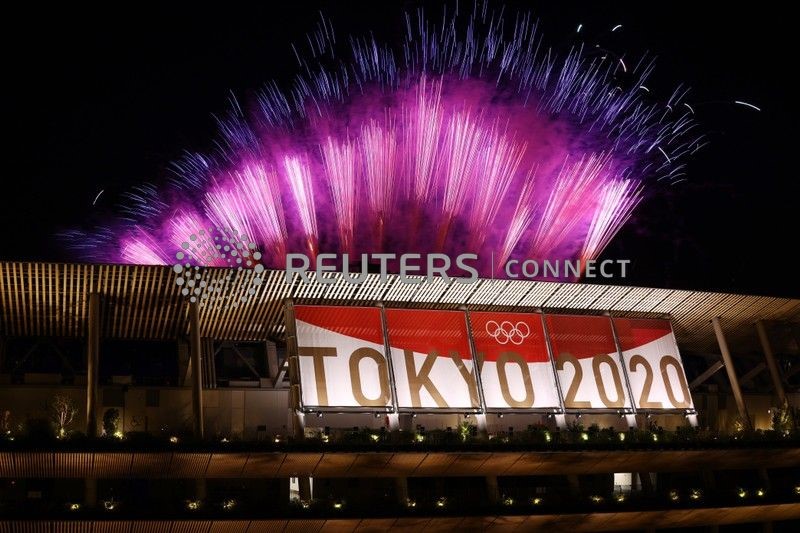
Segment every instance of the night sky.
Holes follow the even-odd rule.
[[[372,31],[380,38],[394,41],[402,32],[402,11],[416,8],[421,2],[297,2],[263,2],[261,8],[234,7],[228,2],[206,11],[193,8],[145,11],[135,4],[103,12],[36,6],[20,15],[5,15],[3,39],[3,125],[6,129],[2,203],[3,260],[79,260],[57,239],[56,232],[109,218],[122,191],[139,182],[164,180],[166,166],[185,149],[209,150],[216,135],[213,114],[225,112],[230,91],[242,99],[269,79],[289,79],[297,67],[289,43],[302,40],[315,23],[320,9],[332,19],[340,37]],[[655,190],[605,252],[603,257],[632,259],[628,284],[800,297],[792,255],[798,244],[798,179],[789,162],[797,156],[793,128],[796,111],[791,69],[795,63],[793,18],[779,6],[738,9],[733,3],[699,11],[699,3],[601,2],[505,2],[532,9],[540,19],[547,43],[562,50],[574,42],[577,24],[584,24],[584,39],[633,58],[647,51],[657,56],[657,70],[648,87],[666,98],[677,83],[684,82],[693,89],[689,99],[711,144],[693,157],[688,169],[688,182]],[[762,107],[761,113],[731,103],[740,99]],[[425,2],[426,9],[438,11],[440,2]],[[610,34],[609,29],[620,23],[623,30]],[[96,207],[91,202],[104,189]]]

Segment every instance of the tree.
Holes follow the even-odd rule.
[[[66,434],[67,429],[74,419],[77,413],[77,409],[72,399],[66,396],[56,395],[51,402],[50,407],[51,417],[57,428],[59,438],[63,438]]]
[[[12,415],[10,410],[5,410],[0,417],[0,431],[4,435],[10,436],[12,432]]]
[[[103,429],[105,435],[110,437],[116,435],[120,416],[118,409],[114,408],[108,408],[105,412],[103,416]]]

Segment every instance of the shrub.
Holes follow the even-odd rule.
[[[43,418],[31,418],[26,421],[25,428],[25,435],[29,440],[34,441],[52,440],[55,436],[52,423],[48,420]]]
[[[103,417],[103,431],[106,436],[114,436],[117,430],[119,422],[120,417],[119,410],[115,408],[110,408],[105,411]]]

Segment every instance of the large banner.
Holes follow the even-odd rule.
[[[553,369],[548,350],[540,315],[536,314],[515,313],[471,312],[470,316],[471,328],[478,362],[481,367],[481,381],[486,407],[490,409],[524,408],[529,409],[559,408],[560,404]]]
[[[386,309],[387,326],[396,386],[398,408],[405,409],[441,410],[446,409],[480,409],[480,404],[468,334],[465,313],[457,311]]]
[[[546,321],[558,372],[558,377],[564,397],[565,409],[621,409],[630,408],[631,404],[626,385],[624,371],[621,366],[615,342],[610,317],[591,316],[546,315]]]
[[[675,338],[668,320],[614,318],[600,316],[499,312],[475,312],[364,307],[298,305],[294,307],[302,407],[310,409],[401,410],[418,412],[532,410],[690,410],[694,408]]]
[[[296,326],[302,397],[303,406],[315,407],[392,407],[391,392],[388,367],[385,354],[381,313],[379,308],[355,307],[308,306],[299,305],[295,309]]]
[[[614,325],[620,344],[636,407],[643,410],[672,409],[693,409],[693,405],[677,344],[669,320],[614,318]]]

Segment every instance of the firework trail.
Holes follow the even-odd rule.
[[[375,121],[370,121],[362,130],[361,142],[364,179],[370,217],[378,223],[372,239],[378,249],[383,240],[387,217],[393,210],[395,203],[398,177],[396,173],[397,143],[396,132],[392,124],[388,124],[382,127]]]
[[[477,253],[482,259],[481,274],[488,275],[490,253],[502,264],[510,258],[596,259],[630,217],[645,194],[652,193],[658,182],[673,183],[684,180],[685,159],[702,145],[684,87],[678,87],[661,103],[646,84],[654,66],[648,59],[634,62],[601,48],[577,43],[564,53],[547,48],[530,13],[508,14],[479,1],[470,8],[429,20],[422,11],[405,15],[405,34],[395,47],[370,37],[338,39],[330,22],[323,18],[302,45],[292,46],[300,72],[286,90],[278,83],[268,83],[249,106],[232,99],[230,112],[219,120],[220,136],[209,154],[187,153],[171,165],[169,182],[160,188],[147,183],[125,196],[118,220],[89,232],[72,230],[66,236],[84,260],[168,265],[192,233],[224,229],[235,237],[233,246],[255,240],[267,267],[283,267],[285,252],[321,253],[412,252]],[[208,265],[223,264],[211,240],[192,253]]]

